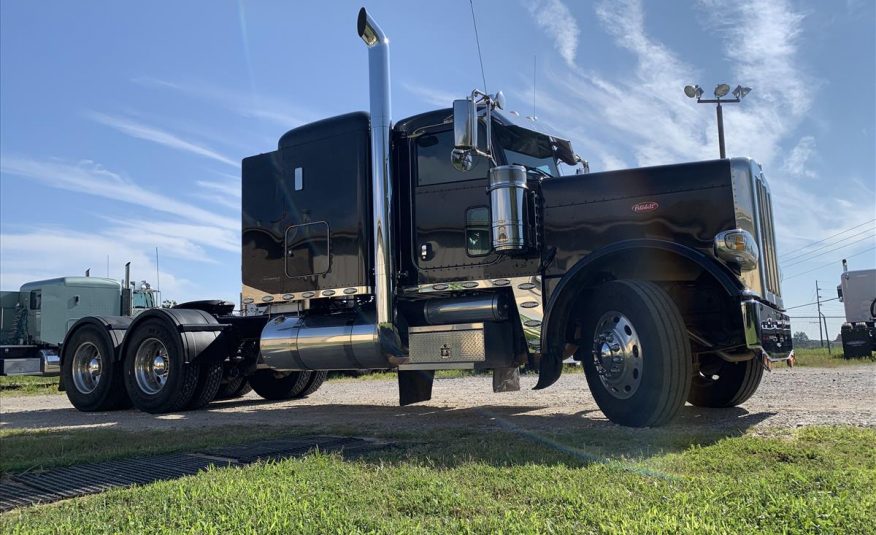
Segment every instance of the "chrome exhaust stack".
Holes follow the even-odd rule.
[[[390,91],[389,40],[363,6],[358,13],[357,32],[368,48],[371,137],[372,213],[374,280],[374,288],[379,341],[389,361],[396,365],[406,360],[395,322],[395,284],[393,251],[395,246],[391,226],[394,195],[390,172],[390,132],[392,125],[391,116]]]
[[[393,367],[408,362],[407,351],[401,342],[396,325],[395,301],[394,244],[391,230],[393,193],[390,171],[390,136],[391,122],[388,38],[363,7],[358,14],[357,31],[369,50],[369,78],[371,139],[372,211],[375,312],[365,311],[354,316],[344,315],[318,316],[279,316],[270,320],[262,330],[260,344],[261,366],[278,371],[333,369],[365,369]]]

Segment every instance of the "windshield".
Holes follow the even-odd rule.
[[[552,139],[548,136],[516,126],[497,125],[495,130],[497,139],[505,154],[507,164],[516,164],[539,170],[552,176],[559,176],[555,155],[556,150]]]
[[[558,176],[558,171],[556,161],[551,157],[546,158],[544,157],[541,158],[518,152],[506,148],[504,152],[508,164],[524,165],[528,167],[537,169],[552,176]]]
[[[133,292],[132,302],[133,300],[133,308],[140,309],[144,309],[155,308],[154,297],[152,291],[146,291],[141,290]]]

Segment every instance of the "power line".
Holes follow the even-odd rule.
[[[836,263],[838,261],[834,260],[834,261],[821,265],[817,267],[783,278],[781,282],[784,282],[791,279],[814,271],[822,269]],[[855,253],[855,254],[846,256],[846,259],[856,257],[873,250],[876,249],[876,246],[873,246]]]
[[[872,239],[876,236],[865,236],[865,237],[845,244],[804,259],[793,262],[784,265],[783,268],[785,268],[796,265],[808,262],[813,259],[838,250],[855,244],[865,240]]]
[[[788,261],[793,262],[799,259],[828,247],[831,247],[855,237],[865,234],[873,233],[875,229],[866,229],[866,230],[859,232],[843,238],[832,243],[828,243],[822,246],[812,250],[806,252],[793,255],[789,258],[785,258],[784,261]]]
[[[835,237],[846,233],[847,232],[874,222],[876,222],[876,218],[875,218],[868,221],[852,227],[848,228],[833,235],[810,243],[786,255],[793,255],[800,251],[809,247],[816,244],[821,243]]]
[[[484,92],[487,93],[487,84],[486,84],[484,67],[482,58],[477,25],[473,4],[473,0],[470,0],[470,5],[472,16],[476,39],[477,46],[484,87]]]
[[[814,301],[812,302],[787,308],[784,310],[790,310],[818,304],[818,301]],[[834,301],[839,299],[838,297],[836,298],[822,300],[819,302],[824,303],[830,301]]]

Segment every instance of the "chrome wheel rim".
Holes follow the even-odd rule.
[[[84,342],[78,346],[72,358],[72,379],[75,387],[80,393],[89,394],[97,388],[100,380],[103,368],[102,357],[99,350],[96,345],[90,342]]]
[[[636,393],[641,383],[643,363],[641,343],[634,327],[628,318],[619,312],[609,311],[602,316],[597,323],[594,335],[593,352],[593,363],[602,384],[611,395],[619,399],[628,399]]]
[[[166,384],[169,373],[169,358],[167,349],[161,341],[155,338],[149,338],[141,343],[135,355],[134,370],[137,385],[146,394],[153,395],[161,391]]]

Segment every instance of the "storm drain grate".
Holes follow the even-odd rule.
[[[263,460],[274,460],[301,456],[315,449],[326,452],[342,452],[345,457],[353,458],[373,450],[385,448],[388,444],[359,438],[317,436],[291,439],[279,439],[250,444],[210,449],[203,452],[159,455],[141,458],[123,459],[13,475],[0,480],[0,512],[29,505],[52,502],[105,491],[109,489],[172,479],[195,474],[211,466],[220,467],[244,465]]]

